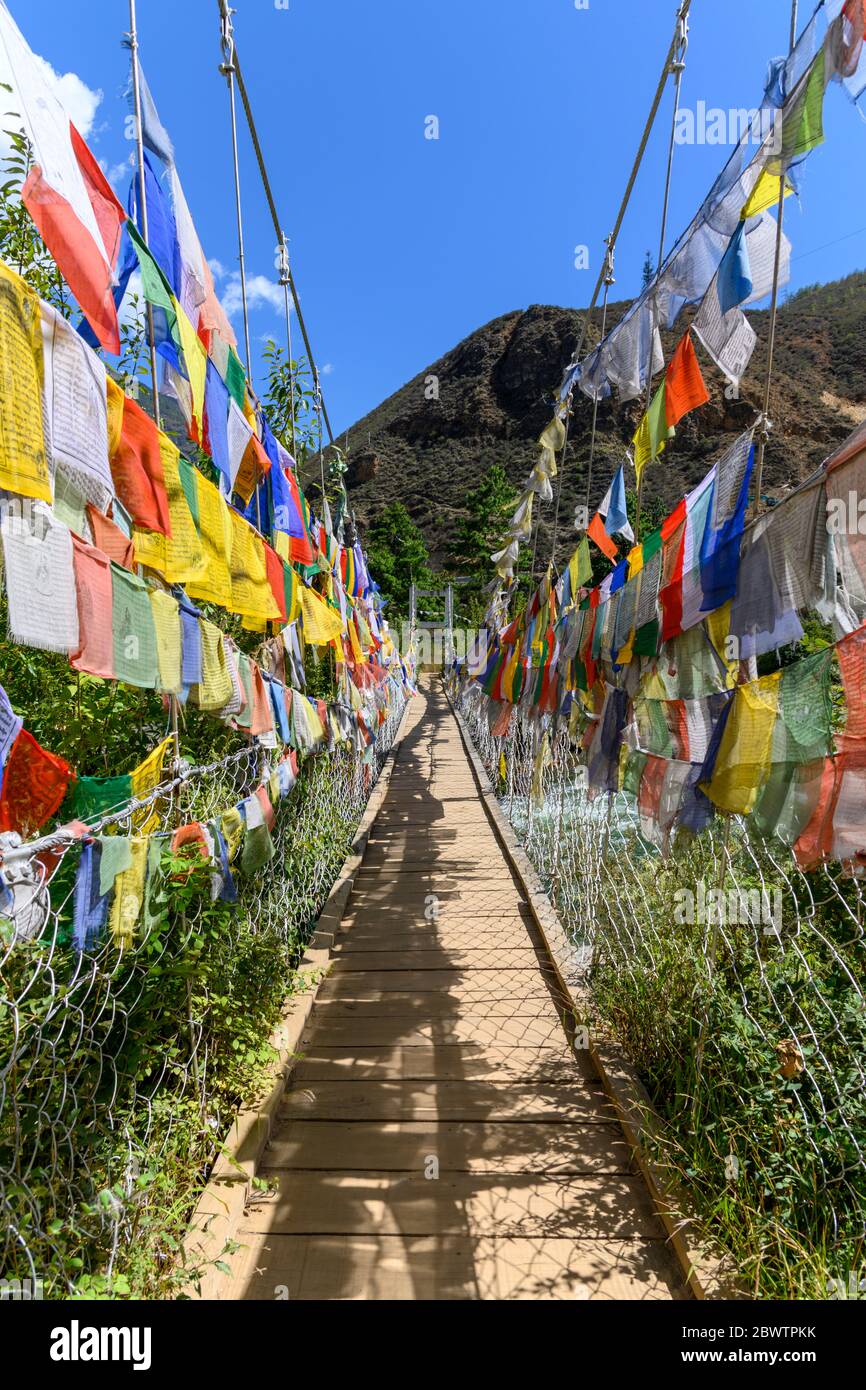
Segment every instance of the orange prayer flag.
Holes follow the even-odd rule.
[[[665,379],[665,414],[668,428],[675,427],[683,416],[708,401],[709,397],[691,339],[690,331],[686,330],[674,352],[667,369]]]
[[[123,404],[122,431],[119,447],[111,459],[111,470],[118,496],[138,527],[172,536],[160,447],[160,432],[155,423],[133,399],[126,397]]]
[[[611,561],[615,560],[618,553],[617,546],[606,532],[603,519],[597,511],[585,533]]]

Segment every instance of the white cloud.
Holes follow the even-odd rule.
[[[322,366],[321,371],[321,375],[331,375],[335,369],[333,363],[327,362]]]
[[[284,295],[281,286],[262,275],[253,275],[246,278],[246,290],[248,309],[251,311],[258,308],[269,306],[275,311],[284,311]],[[232,319],[242,312],[241,280],[239,271],[231,271],[228,276],[225,286],[221,294],[222,305],[227,315]]]
[[[93,133],[95,117],[103,98],[102,89],[93,90],[75,73],[58,74],[50,64],[37,53],[33,56],[49,87],[57,96],[69,117],[85,139]],[[10,143],[5,133],[6,128],[20,128],[20,123],[15,121],[17,106],[15,74],[0,66],[0,80],[7,82],[13,87],[12,92],[1,92],[0,96],[3,119],[0,123],[0,159],[6,158],[11,148]]]
[[[122,203],[125,203],[130,177],[134,167],[134,156],[130,155],[126,160],[114,165],[109,166],[105,160],[100,159],[99,163],[109,183]]]
[[[93,128],[96,112],[103,98],[102,89],[92,90],[75,72],[68,72],[61,75],[40,55],[34,54],[37,63],[41,68],[48,83],[53,89],[73,123],[83,137],[87,138]]]
[[[218,282],[226,276],[227,272],[226,268],[220,260],[215,258],[209,258],[208,263],[215,282]]]

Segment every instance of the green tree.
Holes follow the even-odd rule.
[[[370,570],[385,597],[392,606],[388,613],[391,622],[396,616],[409,617],[409,591],[412,583],[425,587],[433,583],[427,546],[422,534],[409,515],[403,503],[393,502],[384,508],[371,525],[366,537],[367,556]]]
[[[494,463],[481,478],[477,487],[467,495],[465,506],[466,515],[458,520],[446,561],[447,570],[470,580],[470,585],[461,588],[457,596],[462,616],[466,621],[477,622],[483,614],[487,601],[483,591],[494,575],[490,556],[502,547],[504,534],[518,501],[518,495],[501,466]],[[525,570],[531,561],[525,545],[520,547],[520,570]]]
[[[0,258],[13,269],[45,300],[70,319],[72,312],[69,293],[53,259],[48,251],[20,197],[21,188],[29,173],[33,160],[32,148],[21,129],[6,129],[3,133],[11,146],[3,161],[3,181],[0,187]],[[12,91],[7,84],[0,82],[0,93]],[[17,120],[15,113],[5,113],[7,120]]]
[[[266,381],[264,401],[270,424],[275,434],[286,448],[293,451],[299,466],[318,450],[318,427],[314,390],[309,365],[305,358],[295,360],[273,339],[269,339],[262,352],[266,362]]]
[[[655,268],[653,264],[651,253],[647,250],[642,270],[642,288],[646,288],[652,280],[655,273]]]
[[[466,515],[458,521],[447,559],[447,567],[452,571],[486,583],[491,575],[491,554],[500,548],[504,531],[517,504],[517,495],[501,466],[496,463],[483,475],[476,489],[468,494],[465,505]]]

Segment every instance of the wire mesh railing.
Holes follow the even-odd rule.
[[[725,816],[699,836],[680,836],[667,845],[627,791],[592,794],[580,745],[564,720],[514,708],[506,735],[494,737],[490,729],[501,712],[476,685],[452,690],[512,827],[535,865],[574,944],[573,974],[591,1013],[587,1023],[622,1042],[645,1082],[661,1119],[654,1157],[678,1175],[709,1235],[733,1252],[744,1286],[760,1297],[849,1297],[863,1288],[866,1223],[866,1021],[863,881],[834,863],[803,873],[781,843],[754,838],[746,819]]]
[[[297,981],[297,961],[348,849],[399,725],[405,703],[402,688],[394,681],[389,713],[364,754],[348,744],[327,747],[301,764],[295,785],[279,804],[261,862],[243,862],[244,848],[228,868],[237,900],[224,893],[226,865],[172,856],[170,835],[179,824],[214,822],[266,783],[278,755],[252,743],[209,768],[188,768],[141,804],[116,809],[99,832],[127,837],[144,814],[154,856],[129,942],[109,932],[83,949],[73,935],[76,875],[82,842],[54,836],[8,852],[3,861],[8,898],[0,907],[0,1280],[38,1281],[46,1297],[105,1291],[111,1296],[181,1291],[196,1271],[184,1271],[178,1257],[185,1224],[240,1098],[248,1100],[272,1055],[267,1039]]]

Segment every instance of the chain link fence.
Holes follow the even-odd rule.
[[[654,1158],[678,1174],[711,1238],[732,1251],[745,1288],[757,1297],[866,1297],[866,1131],[864,883],[835,862],[804,874],[782,842],[755,839],[745,818],[719,816],[705,833],[660,844],[656,826],[642,822],[635,797],[625,792],[591,794],[582,749],[564,721],[515,708],[506,735],[494,738],[490,730],[500,711],[476,685],[452,691],[512,826],[538,871],[574,943],[573,973],[591,1003],[590,1026],[617,1036],[645,1081],[663,1124]]]
[[[118,808],[101,825],[100,834],[134,835],[143,815],[154,817],[146,832],[165,848],[160,865],[152,872],[130,945],[117,944],[109,932],[91,948],[77,949],[72,937],[73,896],[81,843],[48,838],[7,855],[4,866],[13,896],[0,910],[0,1278],[39,1281],[46,1296],[180,1296],[196,1271],[183,1271],[177,1256],[190,1213],[239,1101],[251,1099],[273,1055],[266,1041],[297,981],[297,961],[346,854],[399,725],[405,701],[401,685],[392,681],[389,714],[364,754],[347,745],[326,747],[303,763],[291,793],[274,807],[273,858],[250,873],[233,863],[237,902],[224,902],[216,893],[213,864],[191,864],[182,873],[168,849],[175,826],[217,818],[262,786],[277,755],[248,745],[214,765],[189,769],[141,802]]]

